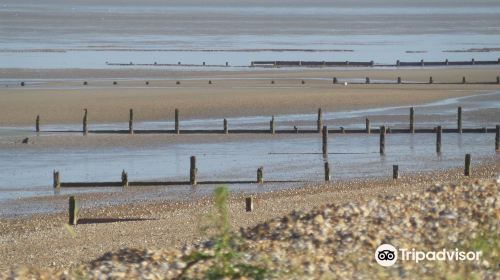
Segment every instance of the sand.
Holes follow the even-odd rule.
[[[271,72],[267,71],[232,72],[177,72],[160,74],[156,72],[111,72],[103,76],[123,75],[126,77],[113,87],[112,80],[95,79],[89,81],[89,86],[83,86],[81,81],[52,81],[46,84],[0,88],[0,125],[32,125],[37,115],[41,116],[42,124],[55,123],[81,123],[84,108],[89,108],[89,123],[127,121],[129,108],[134,108],[136,121],[172,119],[174,108],[180,108],[181,119],[204,118],[217,118],[241,116],[272,115],[295,113],[313,113],[321,106],[325,111],[337,111],[398,105],[416,105],[436,100],[498,90],[500,86],[495,84],[487,85],[470,84],[444,85],[435,84],[409,85],[332,85],[332,76],[342,78],[357,78],[363,80],[366,75],[374,79],[386,79],[395,80],[398,75],[405,80],[426,82],[431,74],[436,82],[448,82],[461,81],[462,76],[467,76],[470,82],[493,81],[498,73],[498,68],[481,68],[433,69],[395,70],[309,71],[295,71],[279,70]],[[135,79],[153,73],[169,80],[153,80],[147,88],[144,84],[145,78]],[[98,70],[75,70],[74,74],[70,71],[64,75],[82,74],[99,76],[102,72]],[[57,76],[60,72],[47,70],[36,73],[48,79]],[[25,75],[33,77],[34,73],[25,70]],[[17,75],[19,71],[13,69],[11,75]],[[181,78],[181,84],[176,85],[175,81]],[[215,82],[208,86],[209,78]],[[305,84],[301,84],[301,79],[305,80]],[[270,80],[275,80],[275,84],[271,84]]]
[[[166,197],[164,201],[153,203],[139,203],[110,207],[87,207],[81,210],[82,224],[75,227],[75,239],[63,226],[67,221],[67,213],[62,213],[17,219],[0,219],[0,269],[7,269],[13,264],[26,264],[44,267],[65,267],[89,261],[108,251],[115,251],[122,247],[143,248],[156,248],[177,247],[204,239],[200,226],[211,208],[211,199],[205,198],[181,202],[171,202]],[[496,178],[500,172],[500,162],[490,162],[474,168],[472,178],[463,178],[461,169],[425,173],[405,174],[396,182],[391,179],[375,179],[363,181],[337,182],[327,185],[308,186],[298,189],[275,192],[271,191],[264,194],[255,194],[255,211],[251,213],[244,212],[244,197],[233,196],[230,203],[232,222],[235,229],[252,226],[272,218],[283,215],[293,210],[307,211],[321,204],[365,200],[380,194],[421,190],[430,185],[430,182],[453,182],[466,181],[476,178]],[[101,194],[88,194],[80,196],[80,200],[88,202],[99,198]],[[54,203],[66,203],[67,197],[62,196],[46,197]]]

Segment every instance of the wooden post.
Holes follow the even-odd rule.
[[[424,64],[425,66],[423,58],[420,63],[423,68]]]
[[[133,109],[130,109],[129,114],[129,134],[134,134],[133,123]]]
[[[78,217],[80,205],[79,204],[75,197],[76,196],[70,196],[69,201],[69,225],[77,225],[78,223]]]
[[[463,84],[466,84],[466,78],[467,77],[463,76],[462,81]]]
[[[270,122],[270,132],[271,134],[275,134],[275,120],[273,115],[272,118]]]
[[[121,177],[122,187],[128,187],[129,183],[128,178],[128,173],[123,170],[122,171]]]
[[[365,83],[368,84],[370,83],[370,78],[368,77],[365,78]]]
[[[322,124],[323,124],[322,119],[322,109],[320,108],[318,109],[317,124],[317,131],[318,133],[321,132]]]
[[[324,165],[325,177],[325,181],[327,181],[327,182],[331,180],[330,170],[329,163],[330,162],[325,162]]]
[[[457,118],[457,132],[461,134],[462,134],[462,107],[458,107]]]
[[[414,119],[415,121],[414,116],[415,112],[414,111],[414,107],[411,107],[410,110],[410,133],[414,133],[415,132],[414,123]]]
[[[37,115],[36,120],[36,132],[39,133],[40,131],[40,117],[41,116]]]
[[[257,183],[262,184],[264,183],[263,171],[263,167],[262,166],[257,169]]]
[[[441,149],[442,131],[442,127],[440,126],[438,126],[436,130],[436,151],[439,155],[441,153]]]
[[[322,150],[323,156],[325,156],[326,157],[328,153],[328,131],[327,126],[323,126],[322,133]]]
[[[371,130],[370,121],[366,116],[365,121],[365,125],[366,133],[369,134],[371,133]]]
[[[88,133],[88,110],[86,109],[84,109],[83,126],[83,135],[87,135]]]
[[[179,121],[179,109],[176,108],[175,111],[175,132],[176,134],[180,134]]]
[[[246,212],[252,212],[253,210],[253,197],[246,197],[245,201],[246,207]]]
[[[500,76],[497,76],[496,79],[496,84],[500,84]]]
[[[397,79],[397,83],[400,84],[402,83],[401,77],[398,77]]]
[[[397,60],[396,62],[396,66],[398,66],[399,68],[400,64],[400,60]]]
[[[191,156],[190,161],[190,184],[194,186],[197,185],[197,171],[198,171],[196,167],[196,158],[195,156]]]
[[[500,125],[496,125],[496,129],[495,146],[495,150],[496,152],[500,152]]]
[[[54,170],[53,173],[53,187],[56,188],[60,188],[61,184],[60,183],[60,175],[59,171]]]
[[[337,77],[334,77],[333,80],[333,84],[337,84],[338,82],[338,81]]]
[[[464,176],[470,176],[471,172],[470,168],[471,166],[471,156],[470,154],[466,154],[465,157],[465,163],[464,172]]]
[[[380,148],[379,150],[381,155],[384,155],[385,153],[385,139],[386,131],[385,126],[381,126],[380,129]]]
[[[345,134],[345,128],[344,127],[340,127],[340,130],[341,134]]]
[[[393,165],[393,179],[399,179],[399,166],[397,165]]]
[[[223,126],[224,134],[228,134],[228,123],[226,118],[224,118],[223,122]]]
[[[429,84],[433,84],[433,78],[431,75],[429,79]]]
[[[445,61],[445,65],[448,66],[449,64],[449,60],[447,58]]]

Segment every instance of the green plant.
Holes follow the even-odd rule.
[[[181,279],[187,278],[184,276],[190,268],[202,262],[209,266],[204,272],[204,279],[240,278],[243,277],[255,279],[263,279],[269,277],[269,272],[263,267],[245,263],[242,254],[248,249],[241,237],[232,231],[231,227],[228,202],[229,192],[226,187],[217,187],[214,192],[215,212],[209,220],[212,223],[204,230],[209,229],[213,230],[214,234],[212,239],[213,245],[211,253],[209,253],[199,250],[193,252],[184,258],[187,265],[179,277]]]

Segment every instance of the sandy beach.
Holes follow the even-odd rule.
[[[423,69],[409,70],[294,71],[211,73],[197,72],[160,74],[161,77],[170,79],[150,81],[149,87],[144,85],[144,79],[137,80],[127,77],[126,71],[108,72],[104,75],[122,75],[126,77],[113,87],[112,80],[89,80],[89,86],[83,86],[81,81],[50,81],[50,77],[69,75],[52,71],[40,71],[36,72],[49,81],[45,84],[22,87],[18,86],[0,89],[0,125],[32,125],[37,115],[41,115],[41,124],[66,123],[81,123],[84,107],[89,110],[89,123],[127,121],[129,108],[134,108],[136,121],[168,120],[173,118],[174,108],[179,108],[182,119],[205,118],[219,118],[241,116],[254,116],[286,114],[313,113],[320,107],[326,111],[343,111],[358,109],[400,105],[415,105],[442,99],[498,90],[499,86],[495,84],[419,85],[347,85],[332,85],[332,76],[342,79],[358,79],[363,82],[365,78],[395,81],[399,75],[406,81],[425,82],[432,76],[435,82],[459,82],[463,76],[467,76],[469,82],[494,81],[499,72],[496,68],[472,69]],[[145,75],[158,75],[158,72],[144,72],[130,72],[135,77]],[[97,70],[89,72],[91,76],[100,76],[101,72]],[[34,73],[27,72],[27,77],[35,78]],[[207,80],[213,80],[213,84],[209,85]],[[176,85],[178,78],[182,83]],[[14,71],[15,75],[24,76]]]
[[[171,202],[167,197],[163,202],[153,203],[144,202],[110,207],[86,207],[81,210],[81,224],[75,227],[76,237],[72,236],[63,226],[67,221],[67,212],[48,215],[37,215],[26,218],[0,220],[1,237],[0,242],[1,270],[8,269],[14,264],[23,264],[41,267],[64,267],[75,266],[92,260],[109,251],[115,251],[121,248],[180,248],[184,245],[202,241],[205,237],[200,229],[202,221],[211,210],[212,201],[210,197],[178,202]],[[421,190],[432,184],[449,182],[456,184],[473,180],[477,178],[494,179],[500,172],[499,161],[492,161],[474,167],[472,177],[463,177],[461,168],[424,173],[403,174],[401,179],[395,181],[387,179],[356,180],[348,182],[312,185],[297,189],[275,192],[271,190],[263,194],[255,193],[255,211],[248,213],[244,211],[244,197],[249,195],[232,196],[230,202],[231,223],[234,229],[250,227],[275,217],[287,214],[292,210],[307,211],[324,204],[331,203],[337,204],[360,201],[368,201],[373,197],[385,194],[413,192]],[[96,194],[78,196],[84,202],[91,206],[91,200],[103,198],[110,195]],[[62,196],[45,198],[57,204],[67,204],[67,198]]]

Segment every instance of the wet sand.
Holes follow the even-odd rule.
[[[27,87],[5,87],[0,89],[0,125],[24,125],[33,124],[37,114],[41,116],[42,124],[53,123],[81,123],[83,108],[89,108],[89,123],[128,121],[128,109],[134,108],[136,121],[172,119],[174,108],[180,109],[182,119],[269,115],[292,113],[313,113],[321,106],[325,111],[339,111],[397,105],[416,105],[445,98],[462,96],[500,89],[497,84],[485,85],[468,84],[446,85],[430,84],[414,85],[332,85],[333,75],[341,79],[357,79],[363,82],[366,75],[374,81],[378,79],[394,81],[400,75],[404,80],[427,82],[431,74],[436,82],[460,82],[462,76],[467,76],[469,82],[494,81],[498,73],[498,68],[481,68],[479,69],[421,69],[396,71],[392,70],[316,71],[284,71],[216,72],[207,73],[195,72],[184,73],[180,72],[161,74],[162,80],[151,80],[149,86],[145,87],[143,77],[155,72],[128,72],[136,78],[129,77],[119,80],[116,86],[111,85],[113,80],[94,79],[89,81],[89,86],[83,86],[81,81],[50,81],[44,84],[30,85],[29,81]],[[40,71],[46,80],[61,73],[50,71]],[[98,76],[101,72],[97,70],[90,72],[86,70],[87,75]],[[122,71],[112,72],[106,75],[128,75]],[[175,80],[181,80],[181,85],[176,85]],[[208,84],[209,79],[213,79],[213,85]],[[27,71],[29,77],[35,75]],[[305,84],[301,84],[301,79],[305,79]],[[275,84],[271,84],[270,80],[275,80]]]
[[[75,227],[76,236],[74,239],[62,225],[68,221],[66,213],[46,215],[37,215],[29,218],[13,219],[0,219],[0,269],[7,269],[13,264],[27,264],[44,267],[65,267],[89,261],[108,251],[115,251],[122,247],[141,248],[156,248],[179,247],[187,243],[195,242],[205,239],[200,229],[201,222],[211,210],[211,200],[206,197],[195,200],[173,202],[166,198],[160,202],[151,203],[147,201],[126,205],[107,207],[92,207],[93,200],[102,198],[103,194],[87,194],[79,197],[86,205],[81,211],[82,224]],[[455,182],[471,180],[475,178],[496,178],[500,172],[500,164],[497,160],[473,168],[472,178],[463,178],[461,168],[425,173],[405,174],[397,182],[387,179],[358,180],[349,182],[338,182],[328,185],[309,186],[298,189],[275,192],[271,191],[264,194],[255,194],[255,211],[251,213],[244,212],[244,196],[233,196],[230,203],[231,217],[234,228],[247,227],[287,213],[293,210],[307,211],[322,204],[366,200],[380,194],[421,190],[432,183],[443,182]],[[67,197],[58,196],[45,198],[56,204],[67,204]]]

